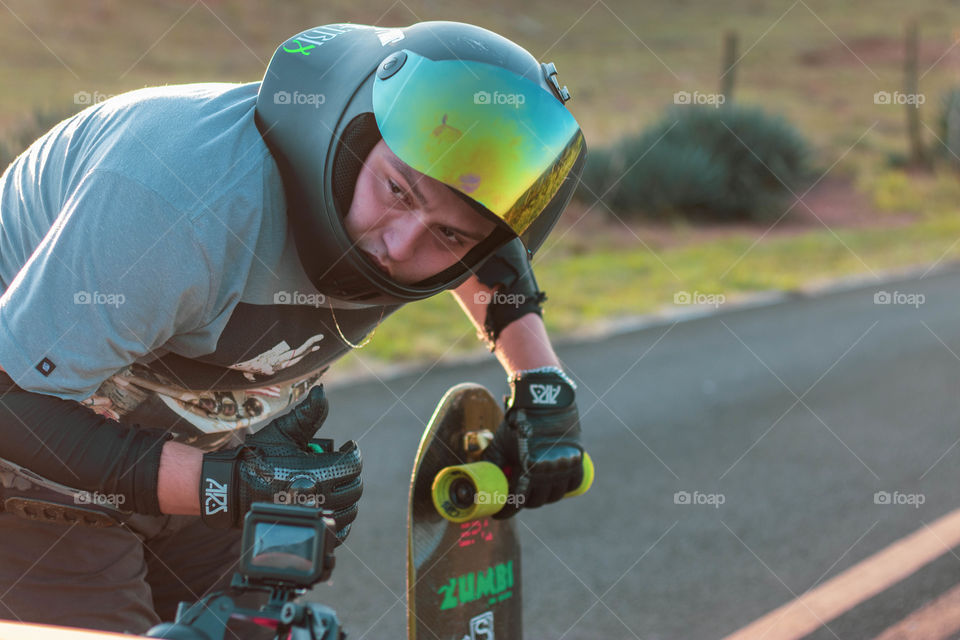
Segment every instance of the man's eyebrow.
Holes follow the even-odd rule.
[[[410,187],[414,195],[424,209],[429,209],[427,201],[417,185],[418,178],[414,174],[412,168],[398,158],[394,157],[388,157],[388,160],[395,170],[401,174]]]
[[[387,158],[393,168],[401,174],[404,179],[410,186],[412,192],[417,199],[424,208],[429,210],[427,200],[417,186],[418,177],[414,175],[412,168],[398,158],[394,157]],[[473,232],[468,231],[449,224],[444,225],[470,239],[480,242],[486,238],[486,234]]]
[[[479,233],[469,232],[463,229],[458,228],[451,225],[444,225],[468,238],[479,242],[483,240],[487,237],[485,234]]]

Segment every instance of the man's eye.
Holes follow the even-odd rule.
[[[441,226],[439,230],[444,237],[448,240],[454,242],[459,245],[463,244],[458,233],[448,227]]]
[[[398,196],[401,200],[406,201],[407,199],[406,195],[403,189],[396,182],[391,179],[388,179],[389,188],[392,194]]]

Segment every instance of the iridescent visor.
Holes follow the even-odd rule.
[[[531,81],[496,66],[473,61],[450,60],[434,61],[406,50],[407,59],[398,72],[384,80],[377,78],[373,90],[374,113],[381,133],[390,150],[414,169],[467,194],[507,223],[520,236],[559,191],[585,144],[575,118],[554,95]]]

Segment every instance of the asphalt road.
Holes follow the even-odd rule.
[[[960,269],[915,279],[744,310],[732,310],[680,324],[666,324],[586,344],[562,345],[558,354],[581,385],[578,396],[586,443],[599,472],[589,495],[521,515],[526,638],[721,638],[960,506]],[[503,371],[493,361],[483,366],[438,367],[424,374],[331,389],[327,436],[358,439],[364,455],[365,491],[360,515],[346,546],[339,549],[333,582],[316,588],[315,598],[334,607],[353,638],[405,638],[404,580],[406,499],[411,463],[422,428],[446,388],[469,379],[486,385],[499,396],[505,389]],[[960,555],[948,554],[813,633],[811,638],[871,638],[960,582]],[[893,304],[875,304],[877,290],[890,292]],[[876,504],[879,490],[904,504]]]

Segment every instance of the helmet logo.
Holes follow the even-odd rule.
[[[306,56],[310,55],[309,50],[315,48],[317,45],[310,44],[306,46],[302,45],[299,40],[295,39],[290,42],[295,43],[298,48],[296,49],[290,49],[286,46],[282,47],[284,51],[290,53],[301,53]]]
[[[463,174],[458,177],[458,181],[459,183],[458,188],[465,193],[472,193],[478,188],[482,179],[479,175],[470,173],[472,174]]]
[[[452,142],[461,137],[463,133],[457,128],[447,124],[447,114],[444,114],[441,121],[441,124],[434,128],[433,132],[433,136],[440,137],[449,130],[449,134],[446,136]]]
[[[285,44],[282,49],[288,53],[300,53],[305,56],[310,56],[310,50],[331,40],[342,34],[355,30],[370,28],[362,25],[346,24],[331,24],[323,27],[319,27],[302,32],[298,37],[289,41],[291,45],[295,45],[298,48],[288,48]],[[302,44],[301,40],[305,42],[306,44]]]
[[[377,28],[376,32],[382,46],[393,44],[405,38],[403,30],[397,29]]]

